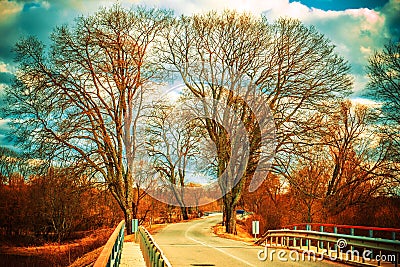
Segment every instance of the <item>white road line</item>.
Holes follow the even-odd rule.
[[[256,267],[256,265],[254,265],[238,257],[223,250],[219,248],[215,247],[211,245],[196,239],[189,236],[188,233],[193,227],[198,225],[199,224],[203,223],[205,222],[200,222],[195,224],[194,224],[188,228],[185,232],[185,237],[195,242],[204,246],[212,248],[218,251],[227,255],[232,258],[242,262],[243,263],[249,266],[253,266]]]

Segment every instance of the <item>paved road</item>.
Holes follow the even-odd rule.
[[[258,258],[258,252],[264,247],[257,247],[244,242],[221,238],[212,233],[212,227],[221,221],[222,215],[208,217],[204,219],[169,225],[158,233],[154,235],[155,240],[171,263],[174,267],[185,266],[279,266],[345,266],[340,264],[324,261],[320,262],[308,261],[291,261],[288,253],[283,257],[289,260],[286,262],[279,261],[276,256],[272,260],[260,261]]]

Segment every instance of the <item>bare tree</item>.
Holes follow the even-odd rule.
[[[11,184],[11,176],[12,178],[14,173],[26,180],[30,177],[29,176],[37,172],[44,166],[44,162],[34,162],[34,160],[28,158],[28,156],[5,147],[0,147],[0,183],[6,183]]]
[[[375,115],[371,110],[364,106],[359,105],[353,106],[350,101],[346,101],[341,104],[338,113],[334,113],[324,124],[327,128],[323,138],[329,150],[330,165],[332,166],[325,193],[324,205],[330,213],[336,214],[344,210],[346,207],[364,202],[381,191],[389,181],[387,178],[391,176],[387,169],[388,161],[388,146],[382,141],[382,137],[371,124]]]
[[[364,106],[358,105],[354,106],[350,101],[343,101],[337,111],[325,116],[320,122],[320,127],[314,136],[313,146],[303,147],[303,153],[298,153],[295,158],[297,162],[288,172],[291,190],[306,207],[308,215],[306,220],[311,221],[314,207],[319,204],[323,212],[322,216],[337,215],[349,207],[365,203],[374,197],[385,192],[386,188],[391,184],[391,174],[387,168],[389,164],[387,143],[382,142],[382,136],[374,125],[375,112]]]
[[[148,127],[146,131],[148,135],[147,149],[154,162],[154,168],[165,182],[165,186],[169,188],[178,205],[181,209],[182,216],[184,220],[188,220],[188,205],[185,201],[188,197],[185,193],[185,189],[187,182],[187,172],[190,166],[193,170],[194,161],[194,157],[199,154],[199,147],[201,136],[198,126],[194,121],[186,116],[184,110],[177,113],[171,113],[173,106],[163,105],[156,108],[149,119]]]
[[[311,132],[310,117],[305,114],[311,111],[323,110],[333,99],[350,93],[351,78],[347,75],[349,67],[346,62],[334,53],[334,46],[322,35],[316,32],[314,28],[302,25],[299,21],[288,19],[281,19],[270,25],[265,18],[258,19],[246,14],[240,14],[230,11],[226,11],[220,15],[212,12],[205,15],[196,15],[192,17],[180,17],[166,35],[167,48],[163,48],[163,62],[172,65],[192,94],[200,98],[210,97],[226,104],[226,110],[233,109],[246,129],[250,146],[248,150],[248,160],[243,159],[246,165],[245,172],[241,175],[220,180],[220,186],[224,194],[224,220],[227,232],[235,233],[235,208],[242,195],[247,180],[252,177],[263,158],[260,154],[261,141],[264,136],[260,121],[255,114],[254,105],[249,105],[253,98],[248,96],[262,95],[263,102],[268,104],[274,116],[277,135],[277,156],[274,172],[286,175],[287,157],[296,150],[296,144],[301,144],[301,136]],[[221,122],[210,119],[204,121],[210,138],[217,146],[218,177],[225,172],[233,155],[232,136],[222,127],[227,119],[222,118]],[[255,107],[262,108],[261,104]],[[236,171],[229,170],[232,174]]]
[[[144,159],[147,157],[143,156],[143,159],[136,163],[135,179],[134,186],[133,195],[134,193],[133,202],[133,216],[139,219],[139,224],[143,223],[146,219],[147,215],[148,215],[152,208],[151,202],[150,205],[145,198],[149,196],[148,192],[154,189],[156,185],[154,180],[152,178],[155,174],[154,166],[151,163],[150,159]],[[146,147],[144,144],[143,149],[144,149],[143,153],[147,153],[145,151]],[[143,143],[146,140],[143,138]]]
[[[299,161],[296,166],[294,176],[291,180],[289,191],[296,201],[295,208],[297,206],[301,207],[297,212],[303,217],[303,221],[308,222],[313,222],[314,215],[319,212],[322,212],[321,203],[324,198],[324,196],[329,178],[329,165],[326,164],[326,155],[323,150],[324,146],[312,147],[308,153],[308,157],[299,157]]]
[[[0,147],[0,183],[2,184],[8,182],[10,185],[10,181],[8,180],[14,172],[18,172],[18,164],[21,160],[18,154],[14,151],[5,147]]]
[[[20,64],[15,83],[7,89],[9,108],[9,116],[15,120],[21,137],[37,152],[41,152],[42,156],[55,157],[64,151],[70,151],[70,161],[81,161],[91,166],[106,183],[125,215],[129,234],[131,230],[131,222],[133,211],[134,162],[137,156],[138,143],[138,125],[143,105],[143,95],[150,87],[156,74],[152,55],[149,50],[158,33],[167,23],[171,13],[165,11],[139,7],[132,10],[126,10],[116,5],[109,9],[103,9],[91,16],[78,18],[74,26],[63,26],[56,28],[51,37],[52,43],[50,49],[46,49],[43,44],[34,38],[28,38],[21,41],[15,46],[16,59]]]
[[[388,43],[382,51],[376,52],[369,58],[368,73],[370,80],[369,85],[370,96],[374,97],[377,100],[383,102],[383,110],[388,119],[400,125],[400,60],[399,56],[400,50],[400,41]]]
[[[382,106],[378,108],[382,110],[382,119],[380,122],[382,130],[386,137],[388,143],[392,144],[393,148],[391,152],[391,157],[392,163],[391,169],[393,174],[397,174],[397,180],[400,181],[400,130],[400,60],[399,56],[400,52],[400,41],[395,42],[389,42],[382,51],[375,52],[369,59],[368,72],[370,80],[368,87],[368,95],[382,104]]]

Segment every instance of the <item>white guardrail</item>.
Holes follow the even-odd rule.
[[[398,267],[399,263],[400,245],[400,241],[378,238],[324,232],[301,230],[296,230],[283,229],[279,230],[269,230],[256,244],[263,244],[267,247],[279,247],[298,250],[318,254],[326,258],[351,263],[356,263],[359,265],[368,265],[375,264],[380,266],[382,262],[392,263],[394,266]],[[389,259],[388,255],[392,256]]]

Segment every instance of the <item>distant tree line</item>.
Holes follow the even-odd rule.
[[[93,230],[103,227],[112,227],[120,217],[120,211],[115,206],[115,202],[109,193],[101,187],[97,188],[90,184],[86,176],[78,173],[71,169],[50,167],[43,171],[38,171],[40,162],[30,162],[17,153],[9,149],[1,148],[3,153],[0,157],[0,164],[3,169],[13,170],[7,173],[1,171],[0,198],[0,233],[2,239],[19,241],[23,244],[38,244],[42,242],[51,241],[61,242],[73,236],[74,232]],[[30,174],[26,176],[16,167],[22,163],[25,171],[31,169]]]

